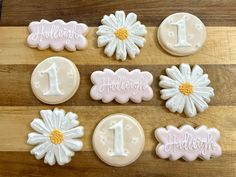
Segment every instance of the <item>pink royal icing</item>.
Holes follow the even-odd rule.
[[[57,51],[61,51],[65,48],[70,51],[76,51],[76,49],[81,50],[86,48],[88,43],[86,38],[85,37],[88,31],[88,29],[87,25],[82,23],[78,23],[75,21],[71,21],[67,23],[61,20],[55,20],[51,22],[42,19],[40,22],[36,21],[30,23],[29,27],[28,27],[31,34],[28,36],[27,41],[28,45],[33,48],[37,48],[41,50],[44,50],[49,48],[50,46],[53,50]]]
[[[123,104],[129,101],[129,99],[136,103],[140,103],[142,100],[147,101],[153,98],[153,91],[151,87],[150,87],[153,81],[153,77],[152,74],[146,71],[141,72],[139,69],[132,70],[131,72],[123,68],[121,68],[114,72],[113,71],[109,69],[105,69],[102,71],[97,71],[93,72],[91,76],[91,80],[94,85],[91,89],[90,92],[91,97],[95,100],[101,100],[105,103],[111,102],[114,99],[119,103]]]
[[[204,160],[208,160],[212,157],[217,157],[221,156],[222,152],[220,145],[216,142],[220,139],[220,132],[215,128],[208,128],[205,126],[200,126],[195,129],[189,125],[183,125],[179,129],[173,126],[167,126],[167,128],[158,128],[155,132],[155,136],[159,142],[158,147],[157,145],[156,151],[157,155],[161,158],[168,158],[173,161],[182,158],[187,161],[192,161],[199,157]]]

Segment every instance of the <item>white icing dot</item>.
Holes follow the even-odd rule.
[[[168,36],[171,37],[175,36],[174,35],[174,32],[168,32]]]
[[[125,127],[126,130],[129,130],[133,127],[129,124],[126,124]]]
[[[196,24],[195,27],[198,31],[202,30],[203,28],[201,24]]]
[[[34,87],[37,88],[41,87],[40,86],[40,85],[39,81],[38,81],[34,83]]]
[[[167,43],[167,44],[168,47],[172,47],[172,44],[171,43]]]
[[[198,42],[195,46],[198,48],[202,47],[201,46]]]
[[[110,126],[114,125],[116,123],[114,122],[110,122]]]
[[[107,153],[110,157],[111,156],[113,155],[113,152],[111,148],[108,148]]]
[[[107,142],[107,138],[105,136],[101,136],[100,139],[101,143],[105,145]]]
[[[72,78],[74,75],[72,71],[68,71],[70,72],[67,72],[67,76],[70,78]]]
[[[189,40],[193,39],[193,34],[188,34],[188,38]]]
[[[132,145],[133,144],[137,144],[138,140],[138,138],[137,137],[133,137],[131,140]]]
[[[173,19],[169,19],[168,23],[170,24],[173,23]]]
[[[125,154],[129,154],[129,150],[127,149],[124,150]]]

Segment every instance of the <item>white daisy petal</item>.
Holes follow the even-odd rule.
[[[69,159],[68,156],[65,155],[63,150],[62,149],[60,145],[55,145],[54,147],[54,151],[57,162],[59,165],[63,165],[69,162],[70,161],[70,157]]]
[[[115,21],[114,23],[114,20],[112,16],[111,15],[115,16],[112,14],[109,16],[105,15],[101,21],[102,24],[105,25],[106,25],[115,29],[116,29],[117,26]]]
[[[189,64],[181,64],[180,67],[179,67],[182,74],[185,80],[185,82],[191,82],[191,69]]]
[[[183,100],[183,95],[180,93],[179,93],[175,95],[166,102],[166,107],[172,112],[176,112],[177,111],[179,106],[178,103],[179,103],[182,98]]]
[[[168,77],[163,75],[161,75],[160,78],[159,86],[163,88],[178,88],[179,86],[179,82]]]
[[[179,100],[178,105],[179,105],[177,111],[178,113],[182,113],[184,109],[186,102],[186,96],[182,95],[182,98]]]
[[[124,11],[116,11],[115,14],[118,28],[119,27],[124,27],[125,23],[125,15]]]
[[[130,40],[128,39],[126,40],[125,41],[127,52],[131,59],[132,58],[136,58],[134,57],[140,53],[140,52],[139,48]]]
[[[196,82],[193,82],[194,87],[195,86],[204,87],[209,85],[210,83],[210,81],[207,74],[205,74],[201,76],[196,80],[194,81]]]
[[[74,154],[73,148],[78,152],[82,147],[82,142],[79,140],[73,141],[73,138],[78,138],[84,136],[84,130],[82,126],[78,126],[79,124],[78,117],[75,113],[69,112],[65,115],[65,110],[55,108],[53,111],[47,110],[42,110],[40,113],[43,118],[48,126],[46,126],[42,119],[34,119],[31,123],[32,128],[40,133],[33,132],[28,134],[28,138],[27,143],[29,144],[36,145],[31,151],[31,155],[35,155],[36,159],[42,159],[45,155],[44,162],[50,165],[54,165],[57,162],[60,166],[70,162],[71,158]],[[50,131],[48,128],[50,126]]]
[[[171,68],[167,68],[166,71],[167,75],[174,80],[178,81],[180,83],[184,83],[185,81],[183,76],[179,70],[176,66],[172,66]]]
[[[137,15],[133,13],[129,13],[126,18],[125,22],[125,26],[128,27],[134,24],[137,20]]]
[[[46,154],[44,159],[44,163],[51,165],[51,166],[55,164],[56,162],[54,153],[53,148],[49,150]]]
[[[43,143],[50,140],[51,139],[47,136],[33,132],[28,134],[28,138],[27,143],[33,145],[40,144],[38,143]]]
[[[62,143],[60,145],[62,150],[66,156],[70,157],[74,156],[75,153],[69,149]]]
[[[71,139],[68,139],[64,140],[64,145],[71,149],[71,150],[76,151],[80,151],[81,150],[83,146],[83,142],[80,140]]]
[[[109,35],[114,33],[115,31],[115,29],[111,27],[104,25],[102,25],[98,27],[98,31],[95,33],[98,35]]]
[[[147,33],[146,27],[143,25],[138,21],[130,27],[128,27],[129,31],[133,34],[139,36],[145,36]]]
[[[43,143],[38,145],[31,150],[31,154],[35,155],[36,159],[40,159],[44,156],[46,152],[50,150],[52,147],[52,143],[51,145],[50,141],[47,141]]]
[[[166,100],[174,96],[178,93],[179,93],[178,89],[174,88],[166,88],[168,89],[163,89],[160,91],[161,95],[161,98],[164,100]]]
[[[65,138],[65,139],[78,138],[82,137],[84,134],[84,128],[82,126],[78,126],[78,127],[68,130],[63,133]]]
[[[194,87],[193,93],[194,93],[200,96],[208,103],[210,102],[210,97],[213,97],[214,95],[214,89],[211,87]]]
[[[107,56],[111,57],[114,53],[115,52],[118,41],[118,39],[114,38],[108,43],[108,44],[105,48],[104,52]]]
[[[197,113],[196,108],[193,102],[190,97],[186,97],[186,101],[184,109],[185,114],[189,117],[194,117]]]
[[[68,130],[75,127],[79,125],[79,121],[76,119],[78,118],[77,114],[70,112],[68,112],[65,116],[64,118],[61,126],[62,130]]]
[[[120,40],[118,40],[116,52],[116,59],[119,60],[120,59],[124,61],[125,59],[126,61],[127,54],[126,49],[125,42],[124,42]]]
[[[194,104],[199,112],[203,112],[204,111],[208,108],[208,104],[204,101],[202,97],[196,94],[191,94],[190,96],[192,100],[194,103]]]
[[[132,40],[137,46],[142,47],[143,47],[145,42],[146,42],[145,38],[131,34],[130,34],[128,38],[130,39],[128,40]]]
[[[59,109],[55,108],[53,112],[54,116],[54,121],[55,127],[56,129],[60,129],[63,119],[64,121],[65,111],[63,109]]]
[[[48,134],[50,130],[46,127],[44,122],[40,119],[37,118],[35,119],[31,122],[31,127],[36,131],[43,134]]]
[[[115,39],[115,35],[112,33],[113,34],[102,35],[98,37],[97,43],[98,47],[102,47],[106,45],[111,42],[111,41]]]
[[[46,126],[50,131],[51,129],[52,131],[53,127],[51,119],[53,112],[50,110],[42,110],[41,109],[40,114],[43,119]]]
[[[200,76],[204,75],[203,74],[203,71],[201,67],[199,65],[195,65],[192,70],[191,76],[193,84]]]

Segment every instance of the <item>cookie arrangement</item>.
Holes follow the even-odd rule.
[[[171,112],[176,112],[187,117],[194,117],[207,109],[211,99],[214,95],[214,89],[210,86],[210,78],[198,64],[192,67],[188,64],[183,63],[178,66],[173,66],[166,68],[165,73],[158,78],[153,77],[152,72],[142,70],[138,68],[130,70],[124,68],[112,69],[106,68],[102,70],[92,71],[90,77],[92,85],[90,92],[91,99],[101,104],[112,102],[123,104],[129,102],[136,104],[152,100],[154,96],[154,89],[153,80],[158,79],[160,90],[160,98],[166,101],[165,106]],[[76,151],[80,151],[84,145],[80,138],[87,132],[79,123],[77,113],[67,112],[61,109],[56,108],[52,110],[40,110],[40,118],[34,119],[30,125],[35,132],[29,133],[27,143],[35,146],[30,152],[37,159],[44,159],[45,163],[51,165],[57,164],[64,165],[70,162]],[[145,144],[145,138],[144,131],[141,125],[135,118],[128,115],[124,112],[108,115],[99,122],[93,132],[92,143],[93,148],[98,157],[105,163],[111,166],[122,167],[133,163],[142,154]],[[184,124],[180,128],[169,125],[165,128],[157,128],[154,135],[159,143],[156,148],[156,153],[159,158],[168,159],[172,161],[182,158],[187,161],[192,161],[199,157],[204,160],[209,160],[213,157],[218,157],[223,153],[218,142],[221,133],[215,128],[207,128],[204,124],[196,128]],[[80,85],[80,73],[75,64],[67,58],[56,56],[52,56],[39,63],[33,71],[31,78],[31,87],[35,97],[44,103],[52,105],[60,104],[70,99],[77,92]],[[109,57],[113,57],[124,62],[127,58],[134,59],[140,52],[145,43],[146,27],[139,22],[136,14],[130,13],[126,15],[124,11],[117,11],[113,14],[105,15],[101,21],[102,25],[97,28],[97,47],[104,47],[104,54]],[[202,48],[206,40],[206,28],[199,18],[189,13],[175,13],[164,19],[157,31],[157,40],[162,48],[171,55],[182,56],[192,55]],[[37,22],[31,22],[29,26],[29,34],[27,41],[29,47],[41,50],[51,49],[58,52],[65,49],[71,52],[78,50],[85,50],[89,42],[86,38],[89,29],[86,24],[71,21],[67,23],[61,20],[55,20],[51,22],[44,20]]]

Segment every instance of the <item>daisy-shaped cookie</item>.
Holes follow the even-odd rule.
[[[31,155],[35,155],[36,159],[40,159],[44,157],[44,163],[51,165],[53,165],[57,162],[60,166],[70,162],[71,158],[74,154],[74,151],[80,151],[83,145],[82,141],[76,138],[82,137],[84,133],[84,130],[82,126],[78,126],[79,124],[78,117],[75,113],[69,112],[66,115],[64,110],[55,108],[53,111],[49,110],[41,110],[40,113],[42,119],[36,118],[31,122],[31,126],[36,132],[28,133],[28,139],[27,143],[32,145],[36,145],[31,151]]]
[[[110,14],[109,16],[105,15],[101,21],[102,25],[98,27],[98,30],[96,34],[99,36],[97,41],[98,45],[98,47],[101,47],[106,46],[104,52],[106,55],[110,57],[116,52],[116,59],[124,61],[127,57],[127,52],[129,56],[128,57],[133,58],[140,53],[140,51],[139,47],[143,47],[145,42],[145,38],[144,37],[147,32],[145,26],[140,23],[137,19],[137,15],[133,13],[129,13],[126,17],[124,11],[116,11],[115,14]]]
[[[188,117],[192,117],[196,116],[197,112],[202,112],[208,108],[208,104],[206,104],[210,102],[210,97],[214,97],[214,89],[208,86],[210,83],[210,81],[207,74],[203,74],[203,70],[200,66],[196,65],[193,67],[192,72],[189,64],[181,64],[179,69],[175,66],[166,69],[167,76],[161,75],[160,78],[159,86],[165,89],[160,90],[162,100],[167,100],[166,107],[172,112],[176,112],[180,113],[184,112]]]

